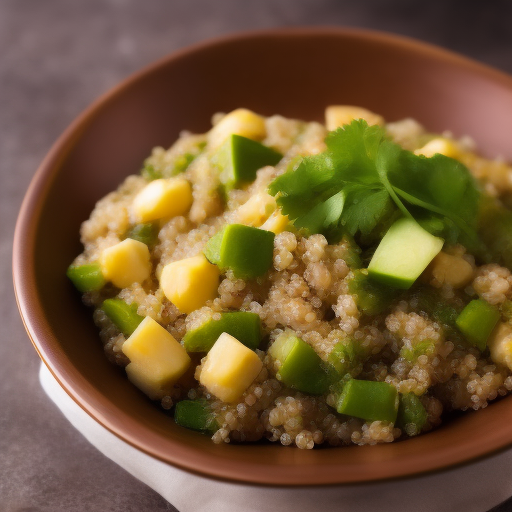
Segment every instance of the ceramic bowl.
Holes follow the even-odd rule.
[[[130,384],[122,371],[106,361],[91,314],[65,276],[66,268],[80,251],[78,229],[100,198],[115,188],[127,174],[137,173],[153,145],[169,146],[183,129],[202,133],[209,128],[212,115],[244,106],[264,115],[276,114],[308,120],[322,120],[325,107],[330,104],[358,104],[383,115],[389,122],[412,116],[434,133],[449,129],[455,136],[468,135],[475,139],[483,155],[500,155],[512,161],[512,79],[504,74],[444,50],[404,38],[373,32],[324,28],[278,30],[237,35],[208,42],[177,52],[130,78],[89,107],[59,138],[37,171],[24,200],[17,225],[14,247],[14,280],[20,311],[36,350],[64,390],[96,421],[130,444],[162,461],[201,475],[234,482],[299,486],[369,482],[418,474],[458,465],[512,446],[512,395],[476,412],[457,417],[429,434],[387,445],[300,450],[269,443],[250,445],[216,445],[207,437],[182,428]]]

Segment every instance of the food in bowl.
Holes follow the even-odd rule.
[[[138,175],[129,176],[118,189],[99,201],[80,231],[84,249],[67,271],[93,312],[108,359],[125,368],[129,379],[147,395],[171,412],[179,425],[209,434],[215,443],[267,440],[306,449],[316,445],[375,444],[418,435],[438,426],[449,411],[484,408],[491,401],[512,391],[512,292],[511,257],[510,166],[499,160],[490,161],[476,155],[471,140],[431,134],[412,119],[387,124],[381,116],[359,107],[333,106],[327,108],[325,125],[274,116],[266,118],[243,108],[214,118],[212,130],[202,135],[183,133],[170,149],[155,148]]]

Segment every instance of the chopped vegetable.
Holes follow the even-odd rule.
[[[256,141],[240,135],[232,134],[216,152],[212,157],[212,164],[220,170],[220,178],[222,183],[229,189],[237,187],[245,183],[249,183],[255,180],[257,170],[268,165],[275,165],[282,159],[282,154]]]
[[[232,224],[226,226],[218,233],[208,241],[204,250],[204,254],[210,262],[216,265],[222,270],[231,269],[235,277],[248,279],[262,276],[272,267],[273,253],[274,233],[264,230],[239,224]]]
[[[105,279],[112,282],[115,286],[122,289],[127,287],[134,283],[141,283],[148,279],[151,273],[152,268],[150,258],[150,253],[147,245],[139,241],[129,238],[102,251],[99,261],[102,273]]]
[[[396,420],[396,426],[403,430],[405,430],[408,435],[418,435],[427,423],[428,415],[420,399],[413,393],[399,394],[399,403],[398,412]]]
[[[249,312],[238,311],[222,313],[219,319],[210,319],[198,328],[187,332],[183,339],[184,348],[189,352],[205,352],[209,351],[215,342],[223,332],[230,334],[249,348],[254,350],[259,346],[261,339],[261,321],[259,315]]]
[[[500,313],[498,309],[482,299],[477,299],[470,302],[462,311],[456,320],[456,324],[460,330],[471,344],[477,347],[480,351],[484,351],[487,346],[487,341],[490,335],[500,318]]]
[[[426,313],[429,317],[443,325],[451,337],[456,337],[459,331],[456,326],[456,320],[460,312],[461,311],[438,296],[439,295],[434,288],[423,286],[416,289],[413,296],[413,300],[419,311]]]
[[[241,108],[233,111],[224,116],[210,131],[208,135],[210,148],[217,148],[232,134],[240,135],[253,140],[262,140],[266,135],[265,119],[252,111]]]
[[[332,382],[333,376],[332,372],[310,345],[290,332],[285,332],[277,338],[268,351],[271,356],[278,361],[280,365],[277,375],[280,380],[286,385],[303,392],[318,395],[325,393]]]
[[[343,105],[333,105],[326,108],[325,115],[326,126],[329,131],[332,131],[344,125],[349,124],[356,119],[363,119],[370,125],[383,125],[384,121],[383,117],[359,106]]]
[[[474,272],[472,265],[470,263],[460,256],[451,255],[441,251],[432,261],[428,269],[431,276],[441,285],[446,284],[450,285],[456,289],[462,288],[468,285],[473,278]]]
[[[430,355],[434,353],[436,348],[436,345],[434,341],[430,339],[425,339],[420,341],[413,344],[410,342],[405,344],[401,347],[399,355],[404,359],[411,363],[415,363],[420,355]]]
[[[133,209],[136,217],[139,222],[143,223],[184,214],[188,211],[193,201],[191,184],[185,179],[180,177],[179,178],[159,179],[152,181],[143,188],[133,200]]]
[[[442,236],[452,242],[459,240],[467,246],[474,247],[479,244],[475,229],[480,194],[475,181],[469,172],[459,161],[437,154],[431,158],[415,155],[385,138],[385,129],[377,125],[370,126],[362,119],[328,134],[326,139],[327,149],[324,153],[304,158],[294,170],[276,178],[269,186],[270,193],[276,196],[284,214],[288,215],[297,227],[303,227],[311,233],[321,233],[332,239],[340,239],[340,233],[369,235],[394,210],[399,210],[407,217],[416,217],[431,234]]]
[[[435,237],[422,228],[417,222],[409,218],[402,218],[395,222],[388,231],[377,248],[368,267],[368,273],[373,279],[389,286],[401,289],[408,289],[425,269],[432,260],[440,251],[444,243],[442,239]]]
[[[219,283],[219,269],[214,265],[210,264],[203,255],[200,255],[169,263],[163,269],[160,278],[160,285],[166,297],[183,313],[189,313],[205,305],[208,300],[213,300],[216,296]]]
[[[187,370],[191,362],[190,358],[179,342],[163,327],[150,317],[146,317],[122,346],[122,351],[130,360],[126,370],[129,379],[146,394],[152,399],[160,399],[171,392],[173,385]]]
[[[361,364],[368,355],[368,350],[362,347],[360,341],[353,339],[341,341],[335,345],[329,355],[328,360],[329,362],[341,376],[351,373]]]
[[[91,263],[78,266],[71,265],[67,270],[66,275],[80,292],[87,292],[100,290],[106,283],[106,281],[102,273],[100,265],[97,263]]]
[[[255,352],[248,348],[231,335],[223,333],[215,343],[204,360],[199,380],[202,385],[206,387],[208,391],[226,403],[232,403],[239,399],[261,371],[263,364]]]
[[[107,299],[102,303],[101,308],[109,318],[126,337],[130,336],[144,319],[145,318],[137,313],[138,306],[135,304],[128,304],[121,299],[115,298]]]
[[[371,279],[367,269],[362,269],[353,271],[353,278],[348,281],[348,289],[349,293],[355,296],[358,308],[364,313],[371,316],[379,314],[386,310],[396,295],[396,291],[388,286],[382,284]]]
[[[512,370],[512,326],[507,323],[499,322],[491,334],[487,342],[489,349],[491,358],[493,362],[504,365],[505,366]]]
[[[206,400],[182,400],[176,404],[174,414],[174,419],[177,424],[183,427],[207,433],[214,433],[219,427],[212,411]]]
[[[157,241],[158,237],[159,228],[156,223],[145,223],[141,224],[137,224],[130,229],[125,235],[126,238],[130,238],[141,242],[145,244],[150,248],[154,246]]]
[[[495,261],[512,269],[512,211],[504,207],[496,201],[487,198],[482,204],[481,212],[479,222],[479,233],[487,248],[490,254],[490,260]]]
[[[369,421],[386,421],[394,423],[397,416],[399,400],[396,388],[385,382],[350,379],[344,385],[341,393],[338,399],[336,408],[338,413],[356,417]]]
[[[422,147],[414,151],[414,154],[418,155],[422,155],[426,157],[431,157],[437,154],[441,154],[446,156],[452,158],[456,159],[460,157],[461,153],[459,149],[453,141],[449,139],[443,138],[433,138]]]

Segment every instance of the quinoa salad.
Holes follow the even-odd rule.
[[[172,416],[177,424],[209,435],[214,443],[269,441],[311,450],[316,445],[371,445],[416,436],[439,426],[455,411],[478,410],[512,391],[512,167],[502,160],[482,158],[470,138],[455,139],[450,133],[432,134],[413,119],[390,122],[361,106],[328,106],[323,123],[264,116],[242,108],[212,117],[212,128],[205,134],[182,133],[170,149],[155,147],[138,174],[128,176],[118,188],[99,201],[79,232],[84,249],[66,271],[92,313],[108,360],[124,368],[130,381]]]

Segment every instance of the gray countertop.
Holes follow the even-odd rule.
[[[14,224],[23,195],[38,165],[54,141],[79,112],[98,96],[138,69],[180,48],[201,40],[236,31],[280,26],[311,25],[355,26],[399,33],[446,47],[512,74],[512,3],[508,0],[433,0],[429,1],[393,0],[155,0],[144,2],[137,0],[0,0],[0,301],[0,376],[0,511],[124,511],[176,510],[156,494],[94,449],[69,424],[41,390],[37,379],[39,360],[24,330],[12,292],[11,253]],[[512,511],[512,499],[494,511]]]

